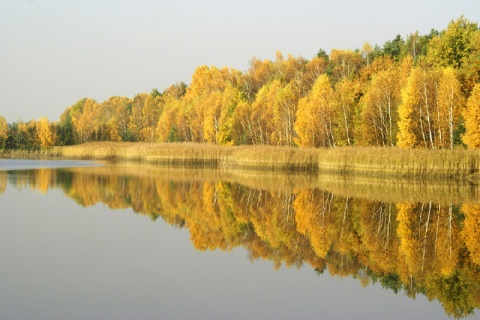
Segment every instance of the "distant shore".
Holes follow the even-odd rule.
[[[132,161],[179,167],[201,167],[227,169],[245,169],[290,172],[301,172],[315,174],[323,173],[365,176],[379,178],[401,178],[431,180],[442,180],[446,179],[461,180],[476,176],[480,169],[480,152],[473,150],[429,150],[371,147],[306,148],[277,147],[269,146],[221,146],[205,144],[183,143],[163,143],[94,142],[73,146],[55,147],[47,151],[6,151],[1,153],[4,158],[51,158]]]

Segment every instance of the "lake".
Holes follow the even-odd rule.
[[[0,319],[421,319],[478,318],[480,303],[480,206],[478,185],[467,183],[443,183],[367,180],[320,176],[217,170],[168,168],[127,163],[94,164],[89,162],[14,160],[0,160]]]

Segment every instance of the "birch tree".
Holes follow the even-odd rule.
[[[334,94],[328,75],[322,75],[316,81],[310,93],[299,101],[297,113],[297,118],[294,126],[297,134],[296,142],[299,146],[312,147],[318,147],[323,146],[334,147],[336,143],[335,130],[336,125],[334,114]]]
[[[3,150],[5,147],[6,140],[8,137],[8,125],[6,119],[2,116],[0,116],[0,146]]]
[[[470,148],[476,148],[480,147],[480,84],[477,84],[474,88],[470,97],[468,98],[465,110],[464,109],[463,115],[465,122],[465,127],[466,131],[462,139],[463,142]]]
[[[55,141],[55,136],[50,123],[46,117],[38,120],[36,124],[36,134],[37,140],[41,148],[44,149],[54,145]]]

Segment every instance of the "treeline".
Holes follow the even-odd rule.
[[[461,17],[449,23],[446,29],[440,32],[433,30],[427,35],[411,34],[404,39],[400,35],[380,47],[365,43],[361,50],[332,50],[329,55],[321,49],[312,60],[290,56],[286,58],[278,51],[275,61],[252,58],[248,71],[244,72],[233,69],[202,66],[195,69],[190,86],[183,83],[174,84],[161,93],[156,88],[150,93],[139,93],[132,99],[125,97],[112,97],[102,103],[86,97],[66,109],[56,124],[45,118],[25,123],[8,123],[0,116],[0,147],[6,149],[35,149],[97,141],[199,142],[226,145],[280,145],[305,147],[366,146],[395,146],[413,148],[439,149],[466,146],[473,148],[480,146],[480,32],[478,24]]]

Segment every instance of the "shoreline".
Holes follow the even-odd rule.
[[[480,152],[473,150],[439,150],[405,149],[384,147],[301,148],[266,146],[224,146],[190,143],[92,142],[79,145],[59,147],[54,147],[45,151],[4,151],[0,153],[0,158],[41,159],[53,158],[95,160],[131,161],[143,163],[163,165],[175,167],[256,170],[317,174],[338,174],[344,176],[358,176],[378,178],[390,178],[422,180],[475,180],[480,170]]]

